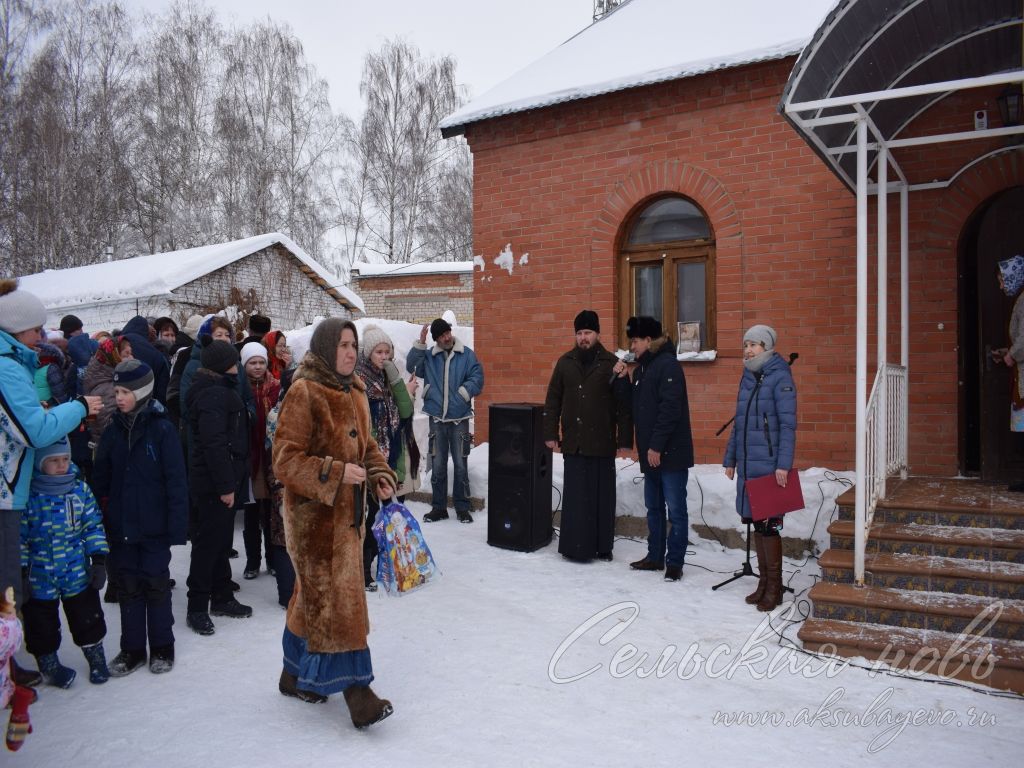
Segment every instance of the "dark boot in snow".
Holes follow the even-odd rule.
[[[122,677],[132,673],[145,664],[147,656],[145,650],[137,650],[135,651],[123,650],[109,663],[109,669],[111,677]]]
[[[753,535],[759,575],[758,584],[754,592],[746,596],[745,602],[752,605],[759,603],[764,595],[767,579],[767,573],[764,550],[764,538],[762,534],[754,531]]]
[[[186,618],[186,625],[198,634],[204,636],[212,635],[215,631],[215,627],[208,612],[201,611],[187,613]]]
[[[323,703],[327,701],[327,697],[317,693],[300,689],[297,686],[297,677],[283,669],[279,681],[279,691],[284,695],[297,698],[308,703]]]
[[[351,686],[344,690],[344,695],[354,727],[361,729],[380,721],[391,715],[394,711],[390,701],[381,699],[367,686]]]
[[[90,668],[89,679],[92,684],[100,684],[104,683],[109,679],[110,675],[106,660],[102,642],[87,646],[81,647]]]
[[[763,536],[763,544],[765,555],[764,567],[767,572],[765,590],[761,600],[757,605],[758,610],[764,612],[771,611],[782,603],[782,590],[781,571],[782,557],[781,536]]]
[[[423,519],[424,522],[434,522],[449,519],[449,514],[447,510],[432,510],[428,513],[424,514]]]
[[[56,653],[53,653],[41,655],[36,657],[40,672],[45,682],[49,685],[65,689],[70,688],[76,677],[76,673],[73,669],[63,666],[60,662]]]
[[[630,568],[634,570],[645,571],[661,571],[664,567],[664,563],[650,560],[646,556],[643,559],[630,563]]]
[[[174,646],[170,645],[151,649],[149,668],[151,673],[160,674],[168,672],[173,668],[174,662]]]
[[[242,604],[232,597],[228,600],[223,602],[211,603],[210,614],[216,616],[235,618],[248,618],[252,616],[252,607]]]

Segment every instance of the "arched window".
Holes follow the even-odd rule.
[[[666,332],[677,342],[691,338],[690,348],[704,350],[716,348],[715,317],[714,239],[707,217],[694,203],[682,196],[659,198],[638,211],[629,223],[620,255],[620,307],[624,310],[618,327],[623,327],[627,317],[634,315],[650,315],[660,320]]]

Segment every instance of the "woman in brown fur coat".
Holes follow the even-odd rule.
[[[387,717],[393,711],[390,702],[378,698],[368,686],[373,679],[370,655],[366,640],[369,629],[362,570],[363,522],[367,489],[384,499],[393,496],[397,481],[372,436],[368,403],[363,382],[354,374],[358,347],[357,330],[352,322],[334,318],[320,322],[281,408],[273,448],[273,466],[276,477],[285,487],[284,520],[287,548],[296,572],[295,588],[288,607],[283,641],[284,661],[279,686],[282,693],[310,702],[323,702],[329,694],[343,691],[354,725],[361,728]]]

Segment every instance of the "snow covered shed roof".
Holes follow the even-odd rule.
[[[351,268],[352,277],[380,277],[454,273],[452,274],[471,273],[475,264],[471,261],[453,261],[451,262],[425,262],[413,264],[387,264],[359,262],[354,263]]]
[[[732,0],[708,3],[691,0],[628,0],[612,12],[598,20],[537,61],[440,121],[443,137],[463,134],[467,125],[487,119],[632,88],[700,75],[718,70],[798,55],[837,0]]]
[[[349,309],[364,310],[363,302],[354,292],[339,284],[339,278],[324,267],[288,237],[279,233],[269,233],[235,241],[60,270],[49,270],[20,278],[19,285],[40,297],[49,311],[64,310],[80,306],[168,295],[177,288],[278,243],[300,262],[300,269],[323,290]]]

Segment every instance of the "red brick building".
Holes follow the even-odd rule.
[[[1001,0],[977,4],[975,16],[928,39],[885,40],[886,22],[866,0],[725,4],[704,29],[687,23],[685,4],[662,0],[631,0],[538,62],[444,121],[445,135],[465,134],[474,156],[474,249],[488,263],[509,244],[516,258],[528,252],[526,264],[474,274],[476,350],[487,372],[487,388],[477,403],[477,436],[486,440],[488,402],[542,401],[552,364],[572,343],[572,318],[583,307],[599,312],[606,347],[626,347],[622,330],[627,316],[656,306],[664,322],[700,320],[703,349],[717,351],[714,361],[684,362],[698,462],[721,462],[726,437],[714,433],[733,412],[743,331],[756,322],[776,327],[781,354],[800,353],[793,369],[799,392],[798,466],[854,467],[857,417],[858,197],[844,168],[850,154],[797,129],[780,106],[795,73],[810,71],[809,39],[823,61],[838,45],[824,32],[856,16],[866,38],[884,41],[872,55],[898,60],[906,48],[916,56],[912,70],[933,83],[1021,68],[1020,4]],[[1024,154],[1007,134],[979,129],[971,139],[891,149],[909,187],[908,273],[909,469],[915,474],[947,476],[965,472],[1001,479],[1020,468],[998,458],[1010,446],[994,437],[1007,431],[1007,394],[985,400],[984,344],[1000,342],[999,319],[1010,311],[996,284],[995,260],[1022,250],[1021,186],[1024,182]],[[918,99],[902,112],[877,117],[895,121],[886,139],[976,131],[975,112],[984,111],[990,128],[1002,128],[998,102],[1006,81]],[[888,195],[888,360],[900,361],[900,194]],[[904,84],[887,79],[884,64],[863,72],[854,53],[838,52],[849,82],[826,84],[822,95],[876,91]],[[868,388],[876,373],[876,261],[869,270]],[[872,193],[864,236],[875,254],[876,201]],[[974,33],[976,46],[957,57],[942,53]],[[924,7],[942,15],[944,2],[895,4]],[[877,163],[871,153],[869,183],[877,183]],[[671,67],[647,50],[676,57]]]

